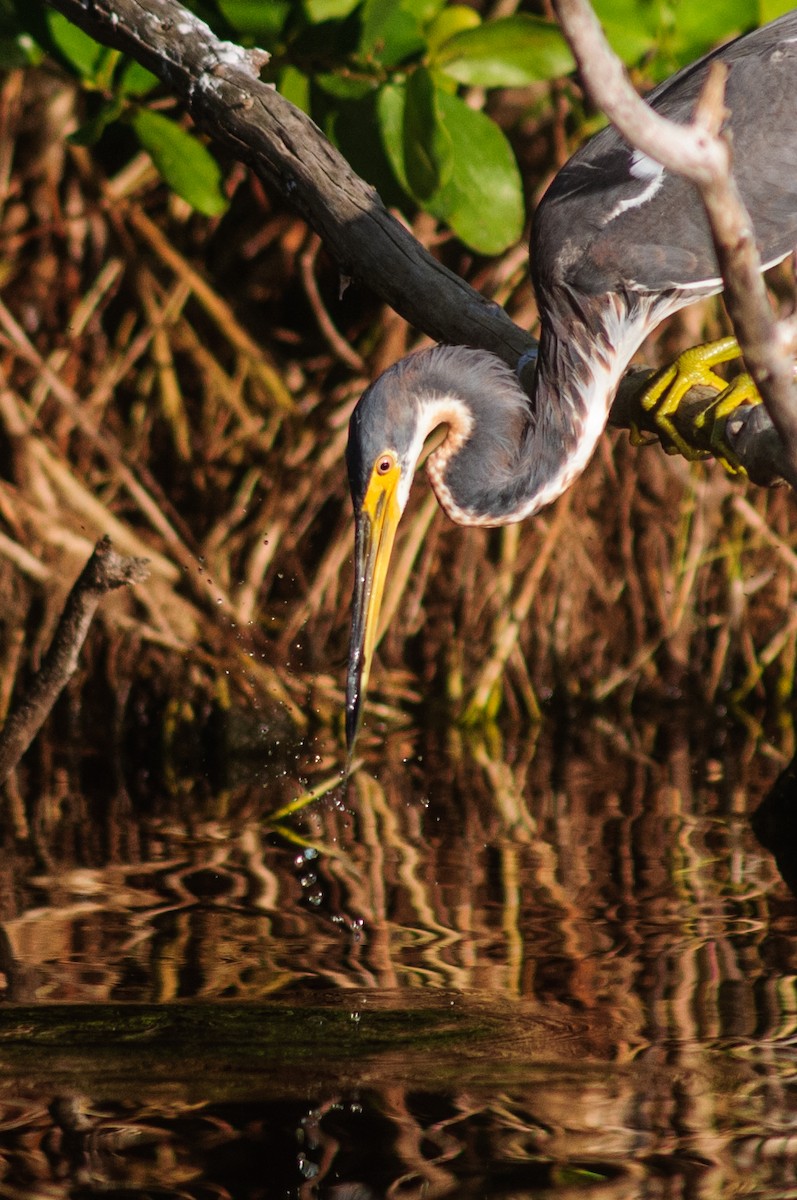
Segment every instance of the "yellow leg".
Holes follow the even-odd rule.
[[[709,453],[690,445],[676,429],[671,418],[690,389],[697,385],[710,386],[722,392],[726,391],[726,382],[711,369],[715,366],[740,356],[738,344],[734,338],[729,337],[689,349],[679,356],[673,363],[659,371],[652,379],[641,400],[643,408],[648,411],[655,411],[655,421],[672,444],[664,448],[670,453],[680,453],[689,460],[708,457]]]

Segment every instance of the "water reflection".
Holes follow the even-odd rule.
[[[795,901],[779,877],[795,885],[791,807],[797,772],[735,730],[697,721],[686,719],[555,728],[502,744],[429,732],[401,733],[343,790],[275,829],[265,817],[290,798],[290,781],[261,778],[218,791],[186,777],[177,787],[147,790],[108,770],[108,793],[83,791],[61,774],[33,806],[27,838],[8,820],[0,868],[0,1171],[0,1195],[75,1195],[115,1189],[197,1196],[503,1196],[782,1195],[794,1182]],[[30,1032],[29,1070],[17,1006],[50,1003],[221,1004],[316,1004],[320,999],[358,1021],[372,1006],[418,1014],[417,1030],[449,1003],[460,1022],[478,1012],[482,1033],[430,1046],[405,1040],[323,1062],[317,1045],[290,1061],[271,1048],[242,1062],[208,1035],[202,1055],[168,1057],[169,1086],[139,1058],[82,1062],[39,1028],[35,1008],[23,1010]]]
[[[507,1093],[491,1103],[476,1095],[448,1099],[426,1093],[392,1089],[351,1098],[336,1094],[314,1108],[297,1102],[210,1105],[194,1112],[175,1103],[160,1105],[158,1113],[134,1110],[120,1103],[88,1106],[84,1097],[56,1098],[48,1108],[0,1108],[8,1186],[27,1185],[26,1196],[64,1196],[102,1192],[191,1196],[327,1197],[331,1200],[375,1200],[382,1197],[509,1197],[572,1196],[629,1197],[644,1177],[629,1155],[644,1148],[642,1137],[611,1161],[600,1158],[600,1138],[585,1139],[586,1157],[557,1162],[551,1155],[552,1136],[524,1095]],[[690,1179],[707,1181],[712,1168],[695,1160],[674,1171],[653,1163],[644,1174],[649,1184],[668,1189]],[[61,1168],[61,1181],[52,1169],[55,1163]]]
[[[554,1066],[522,1088],[475,1088],[445,1094],[399,1084],[353,1090],[329,1089],[308,1103],[289,1093],[278,1100],[257,1097],[188,1104],[175,1088],[142,1094],[140,1081],[133,1079],[134,1097],[77,1093],[0,1098],[0,1190],[4,1196],[46,1197],[103,1194],[263,1197],[423,1197],[670,1196],[713,1197],[733,1195],[782,1196],[793,1182],[792,1106],[773,1102],[772,1088],[732,1068],[697,1074],[585,1069],[565,1074]]]

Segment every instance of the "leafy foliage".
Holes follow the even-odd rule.
[[[221,171],[216,161],[201,144],[178,124],[158,112],[141,109],[132,114],[131,123],[142,146],[150,155],[164,180],[196,209],[206,215],[217,215],[226,208],[226,199],[221,189]]]
[[[448,224],[467,245],[482,253],[497,254],[521,236],[524,211],[521,178],[505,131],[461,89],[490,89],[527,87],[565,76],[573,70],[572,56],[558,28],[536,15],[521,13],[485,21],[474,8],[439,0],[196,0],[191,5],[224,36],[263,46],[273,54],[268,74],[288,98],[308,112],[384,197],[409,211],[418,206]],[[85,144],[97,141],[114,121],[126,121],[171,188],[204,214],[216,215],[226,207],[220,173],[204,144],[171,116],[144,106],[157,81],[146,71],[97,43],[39,0],[0,0],[0,54],[6,65],[47,54],[80,79],[87,93],[86,120],[74,137]],[[783,0],[595,0],[595,7],[616,50],[628,64],[639,64],[650,81],[658,80],[723,39],[772,19],[791,6]]]

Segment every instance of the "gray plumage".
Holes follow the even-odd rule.
[[[659,294],[688,287],[687,301],[722,285],[704,208],[691,182],[661,171],[661,184],[647,200],[611,216],[621,205],[640,200],[652,179],[639,170],[643,159],[609,126],[579,150],[556,176],[535,214],[531,250],[532,275],[542,310],[556,306],[561,289],[583,296],[636,293]],[[797,9],[781,18],[722,47],[671,77],[650,94],[647,101],[662,115],[682,125],[690,120],[710,63],[719,59],[729,67],[725,98],[732,140],[735,177],[752,218],[762,262],[770,263],[787,256],[797,245]],[[638,174],[631,173],[636,159]]]

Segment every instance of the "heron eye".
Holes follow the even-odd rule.
[[[394,461],[391,456],[385,455],[377,461],[376,468],[377,474],[384,475],[388,473],[394,465]]]

